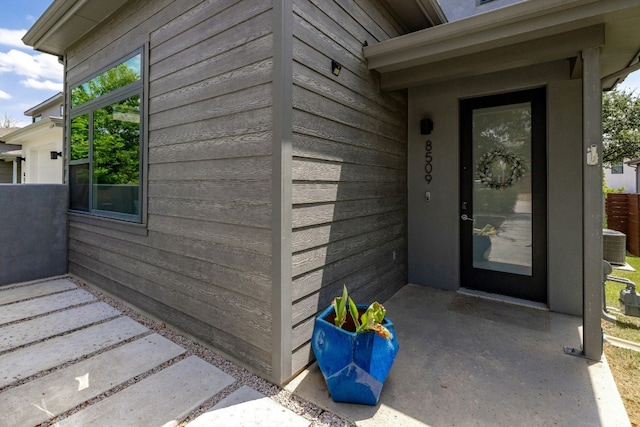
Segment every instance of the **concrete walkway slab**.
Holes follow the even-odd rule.
[[[56,311],[65,308],[92,301],[96,298],[92,294],[83,290],[77,289],[53,295],[40,297],[35,299],[6,305],[0,310],[0,325]]]
[[[184,349],[159,335],[153,334],[100,354],[12,389],[0,394],[0,408],[2,408],[2,424],[13,426],[32,426],[42,423],[67,411],[86,401],[91,399],[138,375],[142,374],[167,361],[184,353]]]
[[[212,409],[201,415],[186,426],[189,427],[207,427],[219,425],[225,425],[237,427],[283,426],[292,427],[308,427],[310,422],[257,391],[247,386],[243,386],[217,404]]]
[[[77,288],[77,287],[74,283],[67,279],[58,279],[56,280],[46,281],[17,287],[8,289],[0,287],[0,305],[11,303],[31,298],[47,295],[54,293],[70,290]]]
[[[161,426],[165,427],[176,426],[195,408],[234,382],[234,378],[195,356],[191,356],[131,386],[126,389],[82,410],[59,422],[58,427],[77,426],[121,426],[136,427]]]
[[[70,334],[58,337],[11,352],[0,356],[0,388],[44,370],[50,369],[68,361],[76,359],[149,331],[146,327],[128,318],[118,318],[113,320],[84,329]]]
[[[104,320],[121,315],[121,312],[104,303],[100,302],[78,307],[50,314],[50,315],[12,324],[8,326],[0,326],[0,352],[21,346],[47,338]]]

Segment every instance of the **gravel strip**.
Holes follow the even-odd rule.
[[[233,384],[227,387],[210,399],[206,401],[190,414],[179,426],[183,426],[211,408],[220,401],[244,385],[256,390],[297,414],[310,421],[312,427],[351,427],[355,425],[330,412],[324,410],[263,379],[226,359],[205,346],[190,339],[166,326],[165,323],[153,320],[120,301],[107,295],[101,291],[74,276],[66,277],[73,282],[80,288],[92,293],[98,301],[102,301],[121,311],[125,315],[186,349],[187,353],[179,358],[181,359],[190,355],[196,355],[231,376],[236,380]],[[127,387],[140,379],[136,379],[113,389],[107,394],[110,395]],[[106,394],[95,399],[97,401],[107,397]],[[65,417],[71,415],[71,411],[63,415]],[[74,412],[82,408],[76,408]]]

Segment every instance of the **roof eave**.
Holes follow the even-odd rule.
[[[442,64],[446,61],[466,58],[470,55],[475,55],[528,42],[546,37],[558,36],[581,29],[605,24],[608,19],[620,19],[627,18],[623,11],[631,10],[640,17],[640,9],[636,0],[610,0],[606,2],[591,0],[535,0],[516,4],[489,12],[402,36],[364,48],[369,68],[384,74],[404,72],[413,68],[430,64]],[[617,52],[615,64],[607,64],[613,72],[623,68],[633,62],[636,52],[625,46],[628,56],[623,60]],[[608,57],[607,62],[614,62]],[[531,52],[532,57],[537,53]]]
[[[43,132],[49,129],[56,128],[54,127],[62,128],[64,121],[62,117],[51,116],[44,118],[41,120],[18,129],[2,137],[2,140],[8,143],[16,143],[31,135],[31,134]]]
[[[58,102],[63,101],[63,92],[59,92],[53,96],[33,107],[32,107],[24,112],[24,116],[30,116],[34,113]]]
[[[100,0],[55,0],[27,32],[22,39],[25,44],[41,52],[62,56],[68,48],[103,22],[129,0],[111,0],[107,2]]]

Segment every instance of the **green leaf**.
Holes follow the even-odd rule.
[[[344,284],[342,297],[336,297],[333,302],[334,310],[336,315],[335,318],[334,323],[336,326],[341,328],[344,324],[346,320],[346,313],[347,315],[346,305],[349,299],[347,289]]]
[[[356,305],[353,300],[349,297],[349,307],[350,313],[356,327],[356,331],[360,326],[360,322],[358,318],[358,310]]]

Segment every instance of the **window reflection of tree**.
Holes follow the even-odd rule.
[[[135,215],[139,215],[140,151],[140,127],[141,55],[138,54],[78,86],[71,90],[71,107],[90,112],[72,118],[70,124],[70,179],[71,209],[89,210],[89,189],[92,188],[91,209]],[[98,100],[103,96],[108,96],[105,101]],[[123,93],[119,100],[117,93]]]

